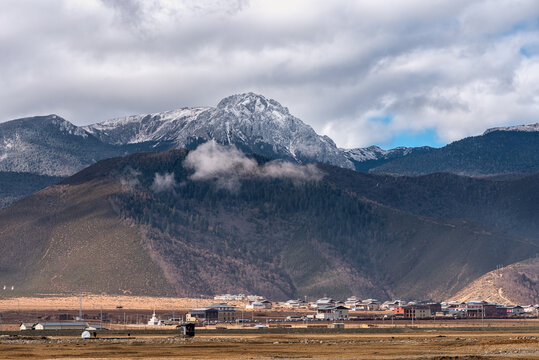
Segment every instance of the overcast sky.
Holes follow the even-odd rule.
[[[78,125],[88,124],[124,115],[155,112],[189,106],[215,106],[221,98],[231,94],[252,91],[277,100],[319,133],[329,135],[343,148],[377,144],[387,148],[400,145],[441,145],[466,136],[479,134],[489,127],[539,121],[539,0],[461,1],[457,0],[361,1],[230,1],[208,0],[179,1],[65,0],[1,0],[0,8],[0,121],[32,115],[55,113]]]

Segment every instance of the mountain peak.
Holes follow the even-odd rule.
[[[529,132],[539,132],[539,121],[538,123],[534,123],[521,125],[504,127],[497,127],[488,129],[482,134],[485,135],[489,133],[499,131],[508,131]]]
[[[243,113],[248,112],[253,113],[275,110],[288,115],[289,113],[287,108],[282,106],[280,103],[272,99],[268,99],[262,95],[251,92],[239,94],[229,96],[223,99],[218,103],[217,108],[218,109],[226,110],[235,112],[239,111]]]
[[[65,134],[76,135],[76,136],[87,137],[88,133],[83,129],[75,125],[63,118],[55,114],[50,114],[48,115],[44,115],[22,118],[12,120],[2,124],[5,132],[4,137],[8,136],[8,129],[24,128],[25,129],[35,129],[35,131],[44,131],[45,128],[58,130]]]

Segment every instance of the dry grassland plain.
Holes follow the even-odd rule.
[[[508,359],[539,359],[539,341],[537,335],[507,332],[474,332],[457,333],[452,332],[387,334],[271,334],[217,335],[203,334],[191,339],[185,339],[175,336],[140,335],[135,338],[125,338],[87,340],[55,337],[44,340],[36,339],[0,340],[0,358],[5,359],[136,359],[321,359]]]
[[[274,329],[257,332],[253,330],[233,329],[237,326],[227,325],[227,330],[215,331],[210,327],[198,329],[195,338],[182,338],[167,326],[168,331],[146,331],[139,326],[115,324],[111,329],[116,331],[99,333],[97,339],[83,340],[78,335],[62,336],[47,333],[44,338],[38,332],[7,332],[18,329],[18,324],[0,324],[0,359],[262,359],[427,359],[431,360],[468,359],[539,359],[539,323],[536,319],[526,320],[489,320],[483,324],[478,320],[455,322],[417,321],[411,329],[409,322],[400,322],[395,330],[390,322],[374,321],[374,328],[356,329],[370,322],[347,322],[345,332],[305,329],[295,332],[291,329]],[[89,295],[83,297],[83,311],[94,312],[103,309],[130,313],[145,310],[168,311],[206,305],[215,301],[208,299],[181,299],[126,296],[107,296]],[[0,300],[0,314],[35,311],[39,313],[56,312],[61,309],[79,313],[79,296],[47,296],[43,297],[5,298]],[[305,323],[290,324],[295,327],[306,327]],[[482,325],[490,327],[482,330]]]
[[[83,310],[116,309],[119,305],[124,309],[144,309],[153,310],[188,309],[193,307],[204,306],[208,305],[217,301],[210,299],[186,298],[151,297],[147,296],[122,296],[100,295],[83,295],[82,300]],[[42,296],[26,297],[12,297],[0,298],[0,311],[17,310],[55,310],[59,309],[78,310],[80,305],[80,300],[79,296],[47,295]],[[236,305],[240,302],[228,302]]]

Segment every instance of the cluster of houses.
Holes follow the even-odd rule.
[[[431,300],[415,301],[408,302],[400,300],[395,300],[382,302],[376,299],[360,299],[354,296],[348,298],[344,301],[339,301],[329,297],[321,298],[312,303],[302,299],[292,299],[282,303],[274,303],[260,296],[252,295],[247,296],[242,294],[238,295],[225,294],[217,296],[214,299],[233,299],[237,301],[247,301],[246,309],[259,310],[267,310],[275,308],[297,310],[316,310],[316,315],[306,315],[310,318],[322,320],[346,320],[350,319],[349,311],[391,311],[390,316],[415,319],[441,317],[460,318],[501,318],[519,316],[539,316],[539,305],[520,306],[520,305],[509,306],[481,301],[457,302],[445,302],[439,303]],[[210,308],[215,307],[213,304]]]
[[[359,312],[368,311],[373,317],[378,311],[385,317],[411,319],[456,318],[497,318],[520,317],[537,317],[539,313],[539,305],[516,306],[508,306],[482,301],[454,302],[444,302],[440,303],[430,300],[405,302],[401,300],[397,300],[382,302],[375,299],[366,299],[362,300],[354,296],[348,298],[344,301],[338,301],[329,297],[325,297],[312,302],[300,299],[294,299],[278,303],[274,303],[260,296],[231,295],[227,294],[214,297],[218,299],[231,299],[229,301],[240,301],[244,303],[245,309],[255,311],[262,311],[274,309],[283,310],[288,309],[292,312],[303,313],[303,317],[292,315],[288,316],[287,320],[296,320],[300,319],[309,320],[340,321],[364,318]],[[147,325],[171,325],[182,321],[193,322],[216,323],[222,322],[226,323],[241,322],[247,320],[238,316],[240,312],[235,305],[230,305],[226,301],[217,303],[201,308],[194,308],[185,315],[185,319],[179,319],[160,320],[154,312]],[[20,330],[99,330],[103,328],[83,322],[66,322],[48,323],[24,323],[20,326]],[[350,311],[355,312],[354,316],[350,316]]]
[[[499,318],[525,316],[537,316],[539,313],[539,304],[522,306],[518,305],[508,306],[482,301],[471,301],[467,302],[445,302],[441,303],[441,310],[434,315],[441,316],[476,318]]]

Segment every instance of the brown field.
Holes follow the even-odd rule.
[[[152,297],[146,296],[127,296],[95,295],[83,295],[82,300],[83,310],[115,309],[118,305],[125,309],[143,309],[154,310],[185,309],[204,306],[216,302],[212,299],[187,298]],[[80,300],[79,296],[51,295],[46,296],[20,297],[0,298],[0,311],[17,310],[55,310],[60,309],[75,310],[79,309]],[[238,304],[238,302],[228,302],[232,304]]]
[[[59,314],[77,315],[79,310],[79,296],[42,296],[0,299],[0,359],[173,359],[177,358],[190,359],[428,359],[432,360],[467,359],[539,359],[539,319],[469,319],[445,321],[441,320],[418,320],[412,325],[409,320],[392,321],[380,319],[381,312],[360,312],[366,319],[346,322],[345,332],[325,329],[306,329],[307,324],[327,326],[324,322],[294,322],[286,323],[292,329],[274,329],[259,332],[233,324],[222,324],[227,330],[213,330],[216,326],[198,327],[196,338],[186,339],[177,336],[175,328],[167,326],[151,327],[143,325],[154,309],[161,315],[173,313],[179,315],[192,307],[203,306],[214,301],[210,299],[161,298],[129,296],[110,296],[88,295],[83,297],[83,310],[85,322],[99,323],[102,308],[107,318],[102,324],[113,331],[99,332],[98,339],[82,340],[75,334],[43,334],[33,331],[15,333],[21,321],[33,321],[37,319],[54,321]],[[287,314],[292,314],[291,310],[249,311],[241,315],[247,318],[252,317],[263,323],[267,317],[283,319]],[[279,326],[285,323],[269,323],[272,327]],[[301,310],[298,315],[310,312]]]
[[[171,359],[175,358],[196,359],[433,359],[539,359],[539,332],[458,332],[415,332],[396,334],[271,334],[216,335],[202,334],[190,340],[172,336],[144,335],[132,338],[86,340],[63,337],[44,340],[18,339],[12,340],[0,339],[0,358],[5,359],[23,359],[27,358],[42,359]]]

